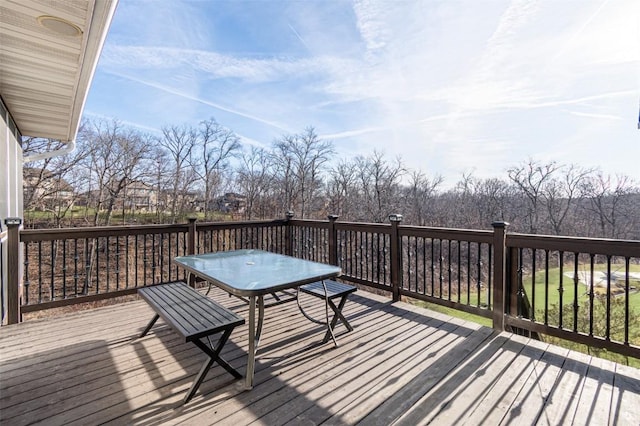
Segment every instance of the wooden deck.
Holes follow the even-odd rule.
[[[344,310],[355,331],[337,337],[341,347],[334,349],[332,343],[321,345],[324,329],[304,319],[293,302],[268,309],[256,369],[256,386],[249,392],[220,367],[212,369],[192,401],[182,406],[182,399],[205,358],[195,346],[183,343],[160,321],[144,339],[136,338],[153,314],[142,300],[73,314],[49,320],[37,320],[0,329],[0,424],[9,425],[41,423],[46,425],[137,424],[243,425],[248,424],[278,425],[349,424],[377,425],[517,424],[640,425],[640,371],[617,364],[476,325],[402,303],[394,303],[361,290],[352,295]],[[243,373],[246,363],[247,325],[235,330],[222,356]],[[246,315],[246,304],[217,291],[213,299]],[[316,298],[307,302],[317,304],[316,315],[324,314]]]

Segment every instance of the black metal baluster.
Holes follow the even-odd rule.
[[[125,289],[129,288],[130,281],[129,254],[129,235],[127,235],[126,234],[124,243],[125,257]]]
[[[461,263],[461,250],[462,242],[458,240],[457,243],[457,302],[461,304],[461,294],[462,288],[461,290],[462,281],[461,272],[462,274]]]
[[[579,308],[578,299],[579,289],[578,291],[579,278],[578,269],[579,257],[579,253],[575,251],[574,256],[574,289],[573,312],[573,331],[576,332],[578,331],[578,312]]]
[[[95,238],[96,242],[95,244],[96,248],[95,253],[96,251],[96,265],[95,269],[96,273],[96,294],[100,294],[99,293],[100,269],[99,264],[99,259],[100,249],[99,238]]]
[[[156,273],[157,267],[157,261],[156,257],[157,251],[156,238],[156,234],[151,234],[151,254],[152,258],[151,263],[151,268],[152,282],[153,284],[157,283],[156,276],[157,278],[157,271]]]
[[[400,237],[400,242],[406,238],[407,243],[405,245],[401,244],[399,248],[401,252],[406,249],[403,247],[407,246],[406,247],[407,267],[406,280],[407,285],[409,290],[411,290],[412,268],[411,267],[412,263],[411,242],[411,236],[406,237]],[[401,269],[403,266],[401,263]],[[404,278],[405,273],[402,277]]]
[[[106,236],[108,237],[105,237],[106,245],[105,251],[106,257],[106,292],[109,292],[110,282],[110,237]]]
[[[518,318],[522,318],[524,315],[524,297],[523,272],[523,265],[524,261],[523,254],[523,248],[518,248],[517,281],[517,314]]]
[[[135,253],[134,262],[135,266],[134,279],[134,284],[136,288],[140,286],[138,273],[139,271],[139,252],[138,235],[136,234],[134,238],[134,255]]]
[[[66,257],[67,240],[63,238],[62,243],[62,252],[63,250],[62,257],[62,294],[63,300],[67,298],[66,286],[67,287],[66,275],[67,269],[67,255]]]
[[[466,246],[467,244],[467,274],[466,272],[467,278],[467,305],[471,305],[471,294],[470,290],[471,286],[471,242],[467,241]]]
[[[492,246],[488,244],[487,247],[487,256],[488,260],[487,261],[488,265],[487,280],[487,302],[486,304],[487,308],[492,309],[492,293],[491,293],[493,286],[493,262],[492,257],[493,255]]]
[[[143,285],[146,286],[148,282],[148,266],[147,245],[147,234],[143,234]]]
[[[431,296],[435,296],[435,272],[436,274],[435,267],[435,245],[434,241],[435,241],[432,237],[431,239],[431,290],[430,294]]]
[[[594,286],[595,280],[594,282],[595,262],[595,255],[591,253],[590,258],[590,273],[589,294],[588,292],[589,300],[589,335],[593,337],[594,325],[594,301],[595,295]]]
[[[24,285],[25,289],[24,300],[23,304],[28,306],[30,299],[30,284],[31,286],[30,278],[31,274],[30,273],[30,259],[29,248],[31,244],[27,242],[24,245],[24,258],[25,278]]]
[[[427,249],[426,240],[427,240],[424,236],[422,239],[422,249],[423,253],[422,262],[422,270],[423,274],[422,283],[422,294],[426,296],[427,290],[427,255],[426,253]]]
[[[558,328],[563,329],[563,298],[564,288],[563,284],[564,280],[563,274],[564,262],[564,252],[559,250],[558,254],[559,270],[559,286],[558,290],[559,294],[559,319]]]
[[[78,246],[78,240],[76,237],[74,240],[74,294],[77,295],[78,293],[78,284],[79,278],[78,263],[79,259]]]
[[[630,308],[629,304],[630,280],[630,258],[625,256],[625,310],[624,333],[624,344],[629,346],[629,327],[630,323],[629,314]]]
[[[545,288],[544,293],[545,297],[544,320],[544,324],[548,326],[548,314],[549,292],[549,250],[545,249]]]
[[[536,272],[537,264],[536,259],[537,255],[536,253],[536,249],[532,249],[532,271],[531,302],[531,309],[530,314],[532,322],[535,322],[535,316],[536,308],[535,310],[536,302]]]
[[[451,254],[451,245],[452,241],[451,240],[447,240],[447,257],[448,255],[447,261],[448,283],[447,290],[448,288],[447,300],[451,301],[451,289],[452,275]]]
[[[610,337],[611,331],[611,256],[607,254],[607,278],[606,301],[606,323],[605,340],[609,341],[611,336]]]
[[[90,275],[92,256],[91,250],[89,247],[89,239],[85,237],[85,243],[84,247],[85,251],[85,282],[82,294],[86,295],[89,293],[90,279]]]
[[[43,288],[42,275],[42,261],[43,257],[42,252],[42,242],[38,240],[38,303],[42,303]]]
[[[56,299],[55,290],[55,275],[56,255],[55,242],[53,239],[50,243],[50,255],[51,259],[50,268],[50,300],[52,301]]]
[[[477,285],[476,283],[477,289],[477,302],[476,306],[480,306],[481,304],[481,292],[482,274],[481,276],[482,262],[481,260],[482,256],[482,248],[481,243],[477,243],[478,250],[477,257]]]
[[[166,235],[165,233],[160,233],[159,235],[160,239],[159,254],[159,282],[164,282],[164,271],[165,261],[164,263],[165,257],[165,249],[164,247]]]
[[[444,279],[443,266],[444,257],[443,252],[443,240],[439,238],[438,251],[438,266],[439,292],[438,297],[443,300],[443,283]]]
[[[377,232],[376,237],[376,246],[377,250],[376,253],[377,259],[376,257],[377,262],[376,281],[378,283],[381,283],[380,276],[382,269],[382,264],[383,260],[384,252],[381,253],[380,246],[380,240],[381,234]]]

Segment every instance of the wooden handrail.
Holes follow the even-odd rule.
[[[327,220],[294,219],[291,213],[284,219],[259,221],[199,223],[194,220],[184,224],[26,230],[18,231],[19,226],[10,227],[3,233],[8,264],[8,322],[20,322],[21,301],[20,288],[20,243],[31,244],[32,249],[25,256],[25,270],[44,264],[48,270],[64,263],[65,244],[83,246],[89,241],[93,250],[106,250],[96,255],[108,260],[110,239],[113,252],[134,242],[150,242],[149,247],[168,240],[168,251],[159,250],[135,257],[127,266],[135,270],[147,263],[153,268],[154,256],[163,258],[157,269],[161,275],[170,261],[173,248],[180,245],[180,253],[193,253],[203,250],[224,250],[261,244],[263,248],[334,264],[343,268],[343,280],[391,293],[394,302],[405,296],[440,304],[493,319],[493,326],[499,330],[515,327],[532,333],[543,332],[582,342],[596,338],[596,344],[621,353],[639,354],[640,350],[627,342],[602,341],[601,336],[587,336],[583,333],[541,322],[530,309],[540,309],[540,299],[528,300],[522,282],[527,269],[545,274],[554,266],[536,264],[536,258],[552,255],[554,262],[558,262],[558,253],[569,254],[577,271],[578,253],[593,262],[594,257],[605,256],[608,262],[620,262],[615,258],[625,258],[627,264],[640,262],[640,241],[516,234],[506,232],[507,223],[494,223],[492,231],[401,225],[401,216],[396,214],[390,224],[339,222],[337,216],[328,216]],[[117,295],[135,290],[126,287],[109,289],[109,293],[84,295],[70,294],[68,298],[31,300],[24,307],[26,312]],[[65,270],[56,277],[47,277],[44,292],[53,291],[54,280],[64,280]],[[201,246],[202,241],[213,241],[214,235],[217,246]],[[43,258],[51,254],[51,260],[33,259],[43,252]],[[468,297],[461,301],[461,284]],[[124,247],[117,256],[128,257]],[[567,283],[574,282],[578,277],[565,278]],[[276,233],[261,232],[276,227]],[[86,265],[78,261],[78,272]],[[108,267],[103,260],[99,268]],[[471,287],[474,300],[468,296]],[[260,232],[244,231],[257,228]],[[127,268],[123,263],[121,275]],[[174,266],[170,275],[176,274]],[[534,278],[526,276],[530,283]]]

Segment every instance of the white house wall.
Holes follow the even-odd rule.
[[[2,322],[5,321],[7,302],[7,259],[6,230],[5,219],[9,217],[23,218],[22,151],[18,138],[18,134],[5,107],[0,101],[0,156],[0,219],[1,225],[0,266],[0,285]]]

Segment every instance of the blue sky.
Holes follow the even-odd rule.
[[[453,185],[465,172],[478,177],[506,177],[505,169],[529,159],[574,163],[640,179],[640,131],[637,126],[640,97],[640,3],[636,0],[511,0],[277,1],[209,0],[120,0],[83,113],[90,118],[115,118],[149,133],[158,133],[163,125],[196,124],[211,117],[240,135],[245,145],[268,146],[281,135],[298,133],[310,126],[337,148],[336,160],[382,151],[390,160],[400,155],[407,167],[445,178],[445,184]]]

